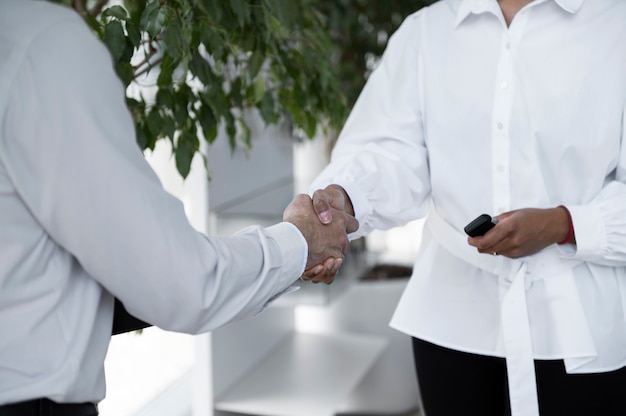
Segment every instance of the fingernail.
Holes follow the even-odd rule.
[[[323,270],[323,266],[321,265],[319,265],[314,268],[313,272],[315,275],[320,274]]]
[[[330,212],[328,211],[322,211],[324,212],[320,213],[320,217],[322,221],[322,222],[326,224],[330,222],[331,220]]]
[[[342,266],[343,262],[343,259],[341,258],[339,258],[335,260],[334,265],[336,269],[338,269]]]

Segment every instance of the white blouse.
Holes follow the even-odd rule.
[[[536,414],[536,404],[523,404],[533,391],[532,359],[564,359],[568,373],[604,372],[626,366],[626,146],[621,146],[626,137],[626,2],[622,0],[536,0],[523,7],[508,28],[496,0],[443,0],[408,17],[391,39],[380,63],[367,82],[333,150],[331,164],[314,180],[311,191],[335,182],[346,188],[362,227],[352,237],[364,236],[375,229],[387,229],[429,215],[415,269],[390,324],[409,335],[457,350],[508,358],[514,415]],[[468,244],[462,228],[480,213],[496,214],[527,207],[544,208],[567,205],[573,219],[577,245],[549,247],[535,255],[516,260],[480,254]]]
[[[124,88],[113,71],[110,55],[75,12],[45,1],[1,0],[0,5],[0,405],[44,396],[59,402],[98,402],[105,396],[104,360],[111,333],[114,294],[134,315],[167,330],[192,333],[206,332],[232,321],[256,315],[300,276],[306,263],[307,243],[294,225],[285,222],[268,228],[252,227],[232,237],[208,237],[194,230],[187,220],[181,202],[166,193],[137,146],[132,120],[126,106]]]

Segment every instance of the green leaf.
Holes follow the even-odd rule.
[[[224,119],[226,123],[226,130],[228,137],[231,150],[233,151],[237,148],[236,139],[237,131],[234,116],[230,113],[224,114]]]
[[[224,56],[226,43],[219,35],[216,31],[215,28],[203,22],[199,26],[199,35],[200,41],[205,47],[209,54],[216,59],[220,59]]]
[[[170,108],[174,107],[174,98],[171,89],[164,87],[158,90],[156,97],[156,102],[158,106]]]
[[[185,126],[190,118],[189,113],[188,106],[190,105],[191,99],[193,95],[190,90],[184,83],[174,95],[174,104],[173,108],[174,114],[174,119],[176,123],[179,127]]]
[[[160,33],[162,28],[165,21],[165,14],[163,10],[159,1],[151,1],[144,10],[141,17],[141,27],[145,28],[151,38],[154,39]]]
[[[172,76],[176,66],[172,58],[168,55],[164,55],[160,67],[160,71],[159,75],[157,79],[157,85],[161,88],[169,87],[172,83]]]
[[[103,17],[113,17],[120,20],[127,20],[129,16],[125,8],[121,6],[117,5],[115,5],[105,9],[102,13]]]
[[[119,21],[114,20],[108,23],[105,28],[103,39],[104,42],[107,46],[114,60],[114,61],[118,61],[122,56],[126,48],[126,39],[122,25]]]
[[[141,17],[141,13],[142,13],[146,6],[146,0],[124,0],[123,3],[130,16],[130,18],[133,22],[138,23]]]
[[[225,117],[232,116],[230,109],[230,104],[223,90],[220,85],[215,85],[213,84],[208,86],[205,93],[201,94],[201,99],[212,108],[216,118],[218,120]]]
[[[163,116],[163,123],[162,132],[161,136],[169,138],[172,142],[175,136],[176,130],[176,124],[173,118],[169,116],[165,116],[164,118]]]
[[[212,110],[209,105],[202,103],[197,112],[197,119],[202,129],[203,135],[205,139],[208,143],[212,144],[217,136],[217,120]]]
[[[141,124],[138,123],[135,125],[136,141],[141,150],[145,150],[147,148],[148,144],[148,138]]]
[[[114,66],[117,74],[120,79],[126,88],[132,81],[134,77],[133,70],[130,62],[120,61],[114,64]]]
[[[273,98],[270,93],[266,92],[263,96],[260,102],[257,103],[257,107],[259,110],[264,121],[268,124],[273,124],[278,120],[278,116],[275,110],[275,103]]]
[[[190,171],[192,160],[197,150],[199,150],[199,143],[196,136],[188,132],[182,132],[177,140],[176,149],[176,155],[175,157],[177,169],[183,178],[187,177]]]
[[[248,60],[248,74],[251,80],[255,78],[259,72],[265,60],[265,56],[259,51],[255,49]]]
[[[147,149],[154,150],[155,145],[158,137],[151,133],[145,123],[144,120],[140,120],[136,126],[136,138],[140,148],[143,150]]]
[[[241,108],[243,103],[243,95],[246,91],[242,91],[243,87],[243,79],[239,77],[234,80],[231,83],[232,86],[230,90],[230,94],[228,96],[228,101],[232,106],[237,108]]]
[[[298,6],[299,2],[291,0],[290,1],[280,0],[264,0],[264,2],[268,7],[271,12],[275,17],[281,24],[281,26],[288,28],[292,27],[296,22],[300,12],[299,13]]]
[[[229,2],[232,10],[235,14],[240,27],[244,27],[245,24],[249,21],[250,17],[250,8],[247,0],[230,0]]]
[[[164,26],[163,34],[164,52],[172,57],[174,61],[180,60],[183,56],[187,49],[180,22],[178,19],[171,19],[165,27]]]
[[[224,2],[212,0],[199,0],[200,7],[205,11],[208,16],[212,16],[215,21],[222,21],[224,14]]]
[[[159,137],[161,136],[163,127],[163,119],[157,108],[152,108],[148,114],[146,118],[146,125],[148,129],[152,136]]]
[[[245,150],[250,150],[252,146],[251,139],[251,131],[249,127],[245,122],[245,121],[241,119],[237,119],[236,122],[237,129],[239,132],[239,136],[243,145]]]
[[[201,55],[199,51],[193,53],[192,59],[190,63],[190,68],[192,73],[205,85],[207,85],[211,83],[214,77],[211,69],[209,64],[205,58]]]
[[[309,111],[305,111],[304,114],[303,125],[301,126],[309,138],[313,138],[315,135],[317,128],[317,121],[314,115],[314,114]]]
[[[246,92],[246,99],[253,104],[259,103],[265,95],[266,87],[264,78],[258,77],[248,88]]]
[[[134,22],[130,21],[127,21],[126,24],[127,35],[129,40],[133,46],[134,47],[136,48],[140,46],[141,42],[141,34],[137,26]]]

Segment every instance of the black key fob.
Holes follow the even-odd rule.
[[[464,230],[469,236],[474,237],[481,236],[483,235],[497,224],[498,219],[487,214],[482,214],[479,216],[464,227]]]

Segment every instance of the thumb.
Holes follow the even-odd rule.
[[[332,220],[331,203],[332,205],[332,196],[328,191],[324,190],[316,190],[313,195],[313,207],[320,220],[323,224],[329,224]]]

